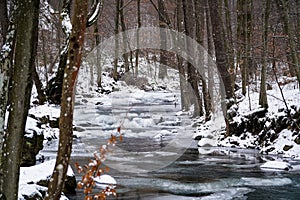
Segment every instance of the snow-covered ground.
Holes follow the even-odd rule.
[[[262,144],[258,142],[263,132],[254,134],[250,132],[245,132],[237,136],[234,134],[226,138],[224,129],[220,129],[212,133],[211,128],[212,124],[210,120],[198,127],[197,133],[193,136],[196,138],[200,138],[199,146],[219,146],[241,148],[247,148],[258,149],[262,153],[278,155],[295,159],[300,159],[300,145],[295,142],[295,140],[299,134],[299,132],[294,130],[290,130],[289,127],[286,128],[277,133],[273,130],[269,130],[270,133],[276,135],[276,139],[272,142],[270,138]],[[272,89],[267,91],[267,95],[269,106],[266,116],[259,120],[264,120],[264,129],[268,130],[279,117],[285,118],[287,117],[286,108],[278,86],[274,81],[271,85]],[[241,89],[236,92],[238,104],[234,108],[236,111],[236,115],[232,118],[237,124],[242,123],[246,116],[261,110],[258,102],[259,98],[259,93],[257,90],[255,85],[250,85],[250,93],[245,96],[241,95]],[[278,81],[280,81],[285,100],[291,113],[300,112],[300,92],[295,78],[283,77]],[[300,124],[295,124],[296,127],[299,129]]]

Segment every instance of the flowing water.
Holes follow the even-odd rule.
[[[98,150],[101,145],[106,144],[110,134],[115,133],[119,125],[123,134],[123,141],[118,143],[106,161],[107,165],[110,169],[109,174],[117,180],[117,197],[109,197],[109,199],[148,200],[168,200],[217,199],[221,200],[234,199],[270,199],[274,200],[293,199],[300,199],[300,163],[295,161],[291,163],[294,168],[290,171],[262,171],[259,166],[268,159],[273,157],[263,156],[254,150],[248,150],[221,148],[214,148],[213,153],[206,155],[199,155],[196,141],[192,141],[189,136],[193,133],[192,120],[188,115],[176,115],[180,108],[175,105],[174,94],[161,92],[160,94],[150,92],[141,96],[123,95],[116,95],[110,103],[100,102],[94,98],[87,99],[88,104],[77,104],[75,112],[75,121],[80,131],[76,133],[79,138],[75,140],[72,157],[72,163],[85,164],[92,157],[92,153]],[[77,195],[69,196],[70,199],[84,199],[83,191],[77,191]],[[81,179],[80,175],[76,174],[77,180]],[[101,190],[98,188],[94,188],[96,192]],[[176,141],[174,146],[170,141]],[[182,135],[186,137],[178,137]]]

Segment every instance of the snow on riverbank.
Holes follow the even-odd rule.
[[[283,77],[281,80],[281,88],[283,89],[284,97],[286,101],[293,119],[289,119],[285,105],[277,84],[271,84],[272,90],[267,91],[269,107],[265,116],[255,119],[259,124],[251,124],[253,131],[261,130],[257,126],[262,126],[261,132],[252,132],[248,130],[238,130],[239,134],[233,134],[228,137],[225,136],[225,127],[223,121],[223,129],[220,129],[213,133],[211,130],[212,123],[210,121],[199,126],[194,138],[200,139],[199,146],[210,146],[218,146],[242,148],[247,148],[258,149],[261,153],[266,154],[280,155],[283,157],[296,158],[300,159],[300,138],[299,131],[300,129],[297,120],[299,120],[300,112],[300,92],[295,78]],[[251,118],[255,114],[261,112],[258,101],[259,99],[259,94],[255,88],[257,86],[251,85],[250,88],[250,96],[242,96],[240,90],[236,92],[238,104],[233,108],[235,111],[232,124],[238,127],[243,123],[249,126],[245,121],[249,120],[249,115]],[[285,124],[290,122],[293,124]]]
[[[21,200],[29,198],[34,198],[39,199],[43,198],[43,194],[45,194],[47,190],[47,187],[39,185],[42,182],[49,181],[50,178],[52,174],[55,164],[55,160],[51,160],[47,161],[44,161],[46,162],[30,167],[22,167],[20,168],[19,191],[19,200]],[[73,170],[69,167],[66,175],[71,177],[74,176]],[[63,194],[60,200],[64,200],[67,199]]]

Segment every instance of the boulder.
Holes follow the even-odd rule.
[[[25,167],[26,166],[32,166],[36,164],[36,157],[39,152],[39,151],[43,149],[43,144],[44,138],[43,134],[41,134],[34,130],[30,129],[28,130],[26,130],[24,137],[23,143],[22,156],[20,165]]]

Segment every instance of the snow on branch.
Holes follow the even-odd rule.
[[[64,32],[67,36],[69,36],[72,30],[72,26],[70,18],[70,8],[72,0],[66,0],[65,2],[64,0],[64,5],[62,10],[61,12],[61,16],[62,28]]]
[[[91,12],[88,14],[87,25],[85,26],[89,27],[95,23],[99,16],[102,10],[103,6],[103,0],[94,0],[93,3],[94,1]]]

